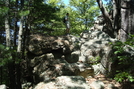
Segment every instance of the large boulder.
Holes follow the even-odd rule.
[[[59,76],[61,77],[57,77],[55,81],[47,83],[41,82],[38,84],[37,83],[37,87],[36,85],[34,89],[91,89],[89,85],[87,84],[85,79],[81,76]]]
[[[72,52],[72,51],[74,47],[72,42],[70,36],[60,36],[62,37],[54,36],[47,36],[40,34],[34,34],[30,35],[30,36],[27,43],[28,43],[27,46],[28,51],[36,55],[41,55],[45,53],[52,52],[54,50],[63,49],[62,53],[64,53],[64,54]]]
[[[85,63],[69,63],[65,60],[61,58],[57,59],[55,59],[54,55],[52,53],[48,53],[40,56],[37,56],[30,60],[29,63],[30,67],[33,69],[32,72],[34,78],[34,82],[37,83],[42,81],[47,82],[55,79],[56,77],[61,76],[75,76],[73,75],[77,76],[79,76],[77,75],[85,77],[89,76],[93,76],[94,74],[94,72],[91,66],[92,65],[88,65]]]
[[[27,71],[31,71],[31,74],[33,74],[33,78],[35,83],[41,82],[42,81],[47,82],[55,79],[56,77],[64,75],[65,76],[70,76],[74,75],[79,76],[77,75],[82,76],[86,78],[88,76],[92,76],[94,75],[94,71],[90,64],[86,64],[88,63],[83,63],[79,62],[80,48],[80,44],[79,46],[80,40],[80,38],[71,35],[67,36],[56,37],[52,36],[48,37],[43,35],[35,34],[34,34],[30,36],[27,47],[28,51],[28,57],[29,61],[28,63],[31,68],[28,69],[31,69]]]
[[[53,54],[56,59],[59,58],[64,57],[65,60],[70,63],[74,63],[78,61],[78,57],[80,53],[79,48],[79,38],[76,37],[71,35],[69,36],[47,36],[39,34],[33,34],[32,36],[31,34],[27,41],[27,45],[28,55],[32,56],[35,55],[35,56],[42,55],[48,53],[53,53]]]
[[[6,85],[2,84],[4,85],[0,85],[0,89],[7,89]]]
[[[113,50],[111,45],[110,44],[111,41],[112,43],[117,41],[117,39],[114,39],[109,36],[109,35],[102,31],[98,30],[91,30],[89,31],[83,32],[81,35],[81,44],[80,48],[81,52],[80,54],[81,54],[79,57],[79,61],[85,62],[87,63],[91,63],[93,64],[100,63],[96,65],[93,65],[94,70],[96,70],[95,73],[97,74],[99,73],[106,74],[111,70],[111,66],[112,62],[111,63],[110,59],[113,55]]]

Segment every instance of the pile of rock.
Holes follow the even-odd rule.
[[[115,83],[109,83],[109,84],[104,81],[94,78],[93,77],[100,74],[106,75],[111,74],[112,70],[114,70],[112,66],[113,65],[111,59],[114,56],[112,46],[108,43],[112,42],[113,43],[117,41],[118,40],[112,38],[107,34],[101,30],[95,27],[90,30],[81,33],[80,37],[76,37],[72,35],[56,37],[57,36],[49,36],[51,37],[41,35],[39,34],[34,34],[30,36],[27,46],[28,56],[29,61],[28,62],[29,66],[31,70],[27,71],[31,71],[31,75],[33,75],[33,79],[35,84],[37,84],[34,89],[41,89],[38,87],[42,87],[42,89],[92,89],[90,88],[99,89],[113,89],[117,86],[114,86]],[[92,77],[94,80],[91,84]],[[104,88],[107,87],[109,88]]]

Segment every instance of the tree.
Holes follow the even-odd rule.
[[[20,53],[22,49],[22,40],[23,28],[23,23],[24,17],[21,13],[20,20],[19,32],[18,37],[18,45],[17,52]],[[21,0],[21,4],[20,8],[21,6],[20,10],[23,11],[24,4],[24,0]]]
[[[70,5],[75,12],[76,13],[76,17],[74,17],[77,22],[78,24],[79,22],[79,26],[80,25],[82,29],[86,30],[93,25],[94,19],[98,14],[99,16],[99,11],[97,6],[96,5],[95,1],[93,0],[70,0]]]
[[[134,16],[133,14],[134,14],[133,6],[134,2],[133,0],[111,0],[109,1],[113,3],[113,6],[112,13],[113,11],[112,18],[110,18],[110,15],[104,6],[102,0],[96,0],[103,15],[105,20],[105,22],[110,29],[106,29],[111,32],[112,36],[111,34],[112,37],[120,39],[123,42],[125,42],[129,36],[129,34],[134,34],[133,28],[134,26],[133,20]]]
[[[5,16],[5,25],[6,37],[6,46],[9,47],[11,46],[11,41],[10,32],[10,28],[9,19],[9,15],[7,14],[9,14],[8,10]],[[8,7],[9,10],[9,0],[5,0],[5,6]]]
[[[121,7],[120,5],[121,9],[120,7],[121,11],[121,27],[119,37],[120,40],[124,42],[129,38],[129,34],[133,34],[134,36],[134,20],[133,22],[134,16],[134,9],[133,11],[134,5],[134,0],[121,0]]]
[[[29,18],[30,16],[29,21],[31,25],[31,29],[37,32],[37,31],[42,33],[46,33],[44,32],[49,31],[48,26],[50,23],[51,25],[51,20],[59,18],[56,14],[57,11],[59,11],[59,8],[57,6],[53,6],[54,2],[52,5],[50,2],[50,4],[46,1],[48,0],[45,0],[44,4],[43,1],[44,0],[34,0],[32,6],[31,10],[30,11]],[[54,0],[56,1],[58,0]]]
[[[10,50],[11,46],[11,42],[10,29],[9,16],[9,7],[10,9],[9,4],[10,3],[9,0],[5,0],[5,6],[8,7],[8,10],[5,15],[5,25],[6,39],[6,45]],[[7,62],[9,75],[10,85],[8,85],[12,88],[11,89],[15,88],[16,84],[14,83],[16,82],[10,82],[14,80],[15,81],[14,68],[14,62],[10,60],[13,60],[9,58],[9,59]],[[10,54],[11,57],[11,53],[8,53],[7,57],[8,55],[8,58]]]
[[[115,56],[112,59],[112,65],[117,68],[115,68],[110,72],[112,72],[111,76],[115,78],[114,79],[123,84],[133,82],[134,80],[133,69],[134,69],[132,65],[133,65],[134,62],[132,52],[130,52],[126,51],[126,49],[132,50],[134,47],[134,39],[134,21],[133,23],[134,15],[134,9],[133,11],[134,4],[134,0],[108,0],[113,3],[112,6],[112,12],[110,15],[107,10],[104,6],[102,2],[102,0],[96,0],[102,13],[106,24],[109,29],[107,29],[112,35],[111,37],[117,38],[121,41],[116,41],[112,46],[113,52]],[[110,16],[111,14],[112,18]],[[130,49],[129,48],[130,46]]]

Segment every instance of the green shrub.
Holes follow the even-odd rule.
[[[125,47],[127,46],[132,48],[133,50],[134,46],[134,35],[130,35],[130,36],[129,40],[128,38],[126,42],[120,42],[122,41],[114,42],[116,43],[112,44],[113,46],[115,57],[113,58],[113,62],[118,61],[118,67],[119,67],[116,71],[116,73],[114,79],[118,81],[119,82],[123,82],[127,80],[128,81],[133,82],[134,80],[134,73],[131,71],[134,71],[134,66],[133,68],[134,60],[134,56],[132,55],[128,52],[126,52]]]

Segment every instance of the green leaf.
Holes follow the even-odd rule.
[[[0,7],[0,15],[6,15],[4,14],[8,13],[9,8],[4,6],[2,7]]]
[[[28,10],[24,11],[22,11],[18,14],[21,16],[26,16],[31,12]]]
[[[11,47],[6,47],[6,50],[9,50],[10,48]]]
[[[6,49],[5,48],[5,46],[1,44],[0,45],[0,50]]]
[[[134,80],[134,79],[129,79],[130,82],[133,82]]]

